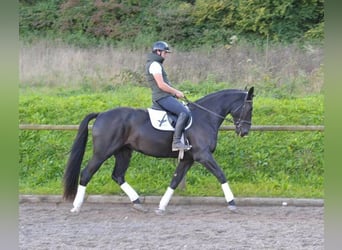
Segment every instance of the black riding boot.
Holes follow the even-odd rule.
[[[188,119],[185,113],[180,113],[180,114],[178,117],[175,127],[175,129],[173,137],[172,147],[172,151],[184,150],[186,151],[191,149],[191,145],[186,145],[181,142],[181,136],[184,129],[186,125],[186,123]]]

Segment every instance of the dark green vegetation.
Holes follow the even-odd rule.
[[[55,39],[82,46],[106,44],[117,45],[127,45],[132,48],[149,48],[153,41],[162,39],[179,48],[190,49],[204,45],[211,46],[226,46],[235,42],[235,36],[249,43],[256,43],[261,44],[270,42],[290,43],[295,42],[322,41],[324,32],[324,0],[294,0],[272,1],[237,0],[144,0],[140,1],[136,0],[122,1],[112,0],[19,0],[19,28],[21,40],[32,41],[39,39]]]
[[[233,131],[220,131],[218,146],[214,155],[228,177],[233,190],[237,196],[275,196],[298,197],[323,197],[323,132],[261,132],[253,131],[248,138],[238,138]],[[73,89],[52,88],[21,88],[20,93],[19,124],[78,124],[88,112],[102,111],[119,106],[129,106],[142,108],[150,106],[150,92],[149,88],[129,85],[116,87],[110,86],[94,89],[85,86]],[[77,131],[20,131],[20,168],[19,189],[20,193],[43,193],[62,194],[61,181],[70,148]],[[267,124],[290,125],[321,125],[323,121],[323,95],[313,95],[299,98],[275,98],[255,97],[253,124],[258,125]],[[172,159],[157,159],[135,153],[127,174],[127,181],[142,194],[149,195],[160,195],[164,192],[170,181],[177,162]],[[187,186],[185,191],[177,191],[181,195],[216,196],[222,196],[222,192],[218,182],[208,171],[199,164],[195,164],[187,175]],[[114,163],[113,159],[109,159],[94,177],[88,187],[89,193],[108,194],[121,194],[121,190],[111,179],[111,173]],[[188,96],[191,100],[195,100],[208,92],[215,91],[215,87],[204,86],[198,86],[196,94],[189,92]],[[88,148],[83,166],[90,157],[91,143],[91,138],[88,142]],[[189,87],[180,85],[182,89]],[[225,86],[217,86],[218,90]]]

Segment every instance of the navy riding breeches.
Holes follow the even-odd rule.
[[[181,112],[182,113],[186,113],[184,114],[188,117],[186,118],[190,118],[190,111],[174,97],[168,96],[169,97],[165,97],[157,101],[158,104],[165,110],[175,115],[179,116]]]

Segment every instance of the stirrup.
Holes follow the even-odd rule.
[[[184,145],[186,144],[183,145],[188,147],[185,149],[172,148],[172,151],[176,151],[180,152],[178,154],[178,162],[183,159],[184,155],[184,152],[189,150],[193,147],[189,144]]]
[[[179,143],[179,144],[175,146],[173,144],[172,147],[172,151],[178,151],[182,150],[187,151],[191,149],[192,147],[191,145],[187,144]]]

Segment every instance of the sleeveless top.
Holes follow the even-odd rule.
[[[164,58],[154,53],[150,53],[147,57],[146,70],[146,76],[150,86],[152,90],[152,101],[154,105],[159,99],[169,96],[173,96],[172,95],[168,93],[161,90],[158,86],[152,74],[149,73],[149,69],[151,64],[154,62],[156,62],[160,64],[162,69],[162,75],[165,83],[166,83],[170,86],[172,86],[170,82],[162,64],[164,60]]]

